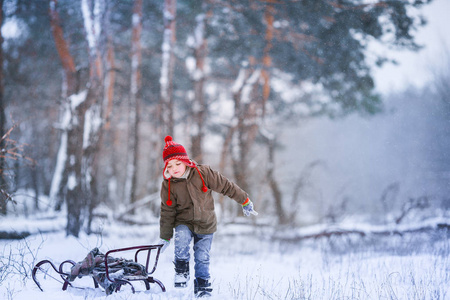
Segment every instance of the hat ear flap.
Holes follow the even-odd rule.
[[[171,177],[167,169],[167,163],[166,163],[164,168],[163,171],[163,175],[164,179],[165,179],[169,180]]]

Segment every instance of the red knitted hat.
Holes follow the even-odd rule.
[[[166,136],[165,139],[165,146],[163,150],[163,156],[164,164],[166,165],[170,160],[175,159],[185,162],[186,164],[190,164],[191,162],[185,149],[182,145],[177,143],[173,140],[171,136]]]
[[[165,146],[163,150],[163,158],[164,164],[163,177],[168,180],[168,199],[165,203],[169,206],[173,205],[170,199],[170,178],[166,178],[165,176],[167,165],[170,160],[176,159],[182,162],[188,166],[196,169],[201,179],[202,183],[202,191],[207,192],[208,190],[201,174],[197,167],[196,163],[194,161],[190,160],[184,147],[180,144],[174,142],[171,136],[165,136]]]
[[[183,162],[185,164],[190,167],[196,167],[196,163],[189,159],[188,155],[185,149],[182,145],[177,143],[173,140],[171,136],[166,136],[165,139],[165,146],[163,150],[163,157],[164,165],[163,176],[167,179],[164,174],[165,174],[167,165],[170,160],[176,159]]]

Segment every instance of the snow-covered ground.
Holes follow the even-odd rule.
[[[447,230],[431,230],[427,233],[408,233],[402,236],[395,234],[391,236],[351,235],[297,241],[286,234],[286,228],[278,235],[275,228],[235,225],[220,225],[215,238],[211,255],[211,271],[214,291],[212,299],[450,299],[450,244]],[[79,238],[66,237],[60,221],[55,220],[55,224],[61,224],[50,228],[57,232],[32,235],[22,240],[0,240],[0,299],[28,300],[33,299],[59,300],[72,299],[194,299],[192,282],[187,289],[173,289],[173,244],[162,254],[154,276],[165,284],[167,292],[163,294],[158,286],[152,284],[151,291],[145,291],[143,286],[137,285],[138,292],[134,295],[126,285],[117,293],[107,296],[101,288],[94,289],[91,278],[76,279],[73,284],[87,289],[70,288],[66,291],[61,290],[62,284],[48,276],[38,278],[45,292],[40,291],[31,278],[31,270],[35,263],[44,259],[49,259],[58,265],[65,260],[81,261],[92,248],[97,247],[104,253],[111,249],[148,244],[158,241],[158,225],[136,226],[126,226],[114,223],[105,225],[101,235],[83,235]],[[0,222],[0,229],[19,227],[27,222],[23,219],[2,218]],[[305,230],[304,235],[316,231],[312,228]],[[355,226],[366,231],[368,227]],[[59,280],[58,274],[49,274]],[[297,232],[296,236],[303,235]]]

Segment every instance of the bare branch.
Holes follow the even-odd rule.
[[[402,211],[400,215],[396,220],[396,224],[399,224],[412,210],[417,209],[422,210],[429,207],[430,206],[429,199],[427,196],[422,196],[418,198],[410,198],[407,202],[403,204]]]
[[[13,129],[19,125],[15,123],[5,134],[0,140],[0,142],[3,142],[4,148],[0,150],[0,158],[5,158],[3,159],[18,161],[16,160],[22,159],[29,162],[30,164],[34,165],[35,161],[31,158],[23,154],[24,151],[27,144],[20,144],[16,141],[10,138],[10,134],[12,133]],[[0,174],[3,174],[3,170],[0,169]]]

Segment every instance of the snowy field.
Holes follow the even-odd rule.
[[[267,229],[246,225],[221,225],[215,237],[211,257],[211,271],[214,291],[212,299],[450,299],[450,247],[448,229],[431,230],[427,233],[409,233],[402,236],[396,234],[389,236],[364,236],[355,235],[297,241],[293,238],[285,239],[286,235],[278,234],[274,228]],[[91,278],[76,279],[73,284],[86,289],[70,288],[66,291],[61,290],[62,284],[49,277],[38,277],[45,292],[40,291],[31,278],[31,270],[35,263],[44,259],[50,259],[57,265],[67,259],[81,261],[92,248],[97,247],[104,253],[111,249],[155,243],[158,237],[158,226],[126,226],[115,224],[105,226],[102,235],[83,235],[78,239],[64,236],[63,223],[55,220],[53,229],[61,228],[57,232],[32,235],[22,240],[0,240],[0,299],[28,300],[33,299],[59,300],[72,299],[194,299],[192,279],[188,289],[173,289],[173,244],[162,254],[154,276],[165,284],[167,292],[163,294],[157,285],[152,285],[150,291],[145,291],[144,287],[136,284],[137,293],[133,294],[127,286],[117,293],[107,296],[101,288],[94,289]],[[2,218],[0,222],[0,230],[18,224],[29,227],[26,220],[8,219]],[[50,274],[60,281],[57,274]],[[191,262],[191,274],[194,269]]]

